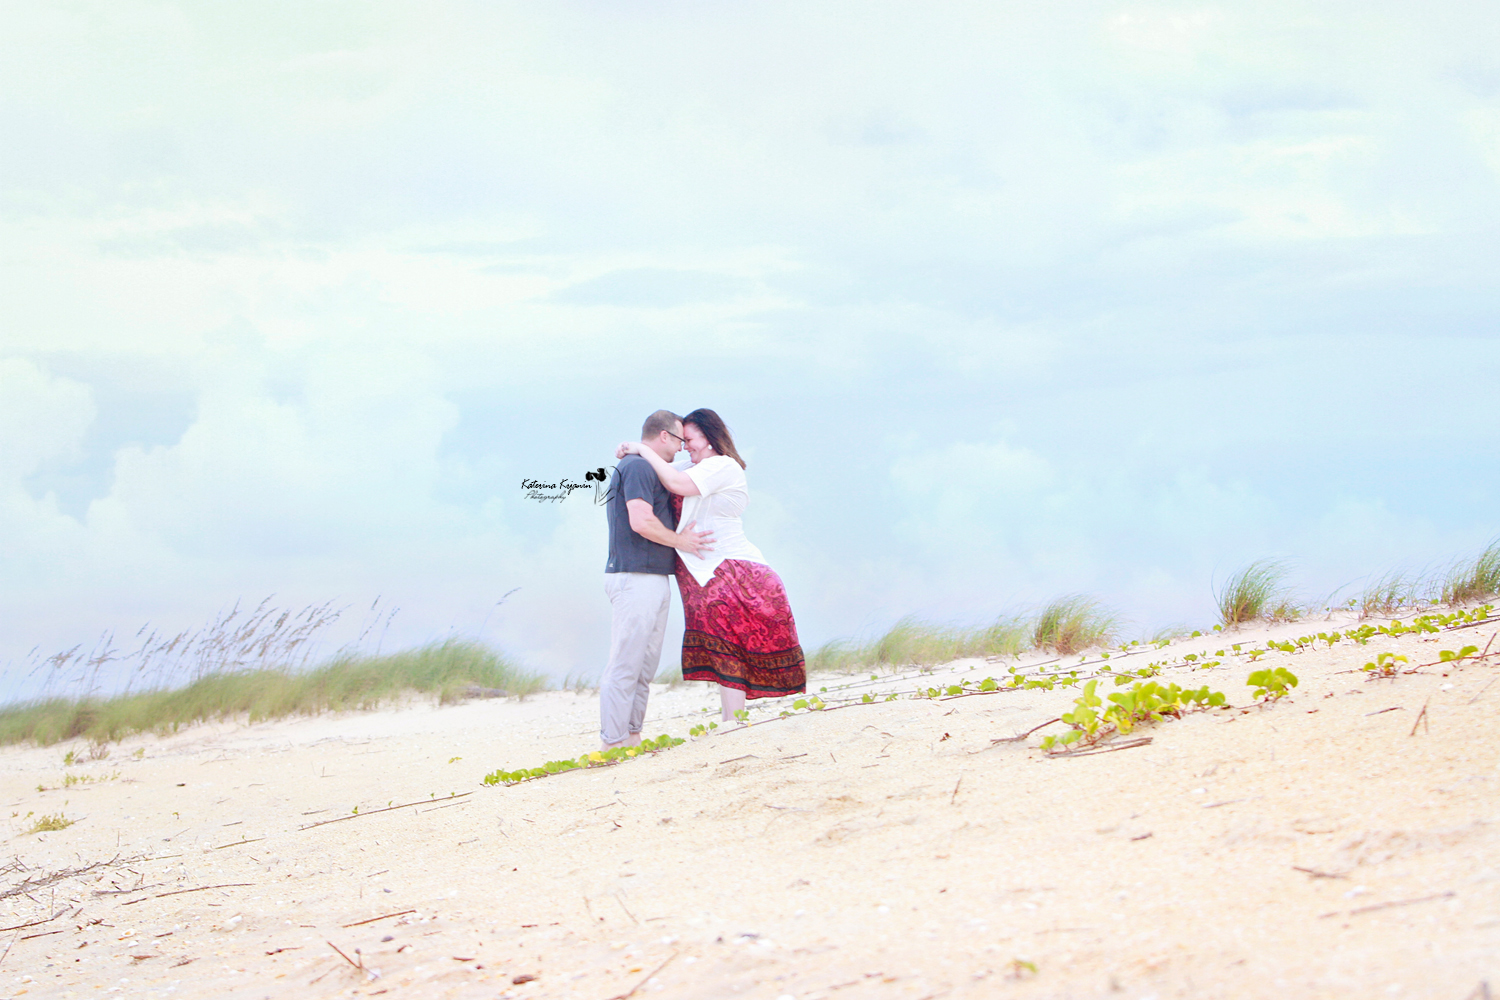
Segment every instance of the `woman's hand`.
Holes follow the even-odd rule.
[[[639,442],[624,442],[618,446],[615,454],[616,460],[621,459],[629,455],[637,455],[641,454],[644,448],[643,444]]]

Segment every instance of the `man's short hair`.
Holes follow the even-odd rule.
[[[681,417],[670,411],[663,409],[655,412],[649,416],[643,424],[641,441],[649,441],[659,436],[662,431],[675,432],[677,427],[682,421]]]

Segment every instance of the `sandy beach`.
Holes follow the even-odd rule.
[[[612,767],[578,770],[512,786],[483,786],[484,774],[575,756],[597,747],[597,698],[589,693],[560,692],[439,708],[422,701],[381,711],[250,724],[215,724],[110,745],[108,758],[63,765],[69,749],[87,759],[84,743],[0,750],[8,824],[0,886],[0,997],[661,997],[665,998],[1210,997],[1480,997],[1500,988],[1500,747],[1491,724],[1500,696],[1496,659],[1440,664],[1440,650],[1491,642],[1497,625],[1265,654],[1256,665],[1227,653],[1205,671],[1182,657],[1348,626],[1338,617],[1187,639],[1109,660],[1120,670],[1170,660],[1160,679],[1225,692],[1231,705],[1148,725],[1092,753],[1054,757],[1038,748],[1041,735],[995,743],[1067,712],[1078,689],[1064,686],[916,700],[912,690],[1078,664],[966,659],[935,670],[813,678],[831,708],[777,717],[790,703],[755,703],[751,726],[724,730]],[[686,737],[718,697],[704,684],[655,691],[647,731]],[[1244,680],[1259,666],[1287,666],[1302,683],[1276,705],[1257,706]],[[1373,680],[1359,668],[1385,650],[1404,654],[1417,672]],[[37,817],[60,814],[75,822],[56,832],[27,833]]]

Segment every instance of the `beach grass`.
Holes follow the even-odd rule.
[[[1074,594],[1056,599],[1043,608],[1036,618],[1032,628],[1032,645],[1064,656],[1110,642],[1119,631],[1119,618],[1094,599],[1084,595]]]
[[[1361,618],[1393,614],[1401,609],[1413,606],[1424,600],[1425,583],[1422,579],[1400,571],[1391,571],[1373,579],[1356,599]]]
[[[810,670],[850,673],[863,669],[909,666],[931,666],[966,657],[997,656],[1014,656],[1033,648],[1036,626],[1032,618],[1016,615],[1002,615],[988,624],[967,627],[929,622],[913,616],[904,617],[883,634],[869,641],[837,640],[825,644],[809,656],[808,666]]]
[[[1444,604],[1452,605],[1472,603],[1487,600],[1500,594],[1500,539],[1492,542],[1484,550],[1471,560],[1460,560],[1451,565],[1442,576],[1435,595]]]
[[[1298,610],[1283,585],[1288,570],[1284,562],[1272,559],[1261,559],[1250,564],[1231,576],[1214,596],[1221,624],[1230,626],[1258,620],[1288,620],[1297,617]]]
[[[207,673],[184,687],[125,694],[104,698],[52,698],[0,708],[0,745],[28,741],[44,745],[79,737],[97,741],[115,741],[139,732],[172,732],[193,723],[245,716],[250,722],[324,712],[374,708],[409,692],[433,694],[444,704],[463,700],[470,687],[497,689],[519,696],[540,690],[546,684],[541,676],[521,669],[481,643],[463,640],[448,640],[390,655],[344,655],[311,670],[295,670],[270,667]]]

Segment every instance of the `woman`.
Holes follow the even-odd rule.
[[[677,524],[713,532],[713,548],[699,556],[679,550],[676,576],[685,616],[682,662],[683,679],[717,682],[720,686],[722,717],[728,723],[749,699],[782,696],[806,691],[805,664],[783,583],[744,535],[741,517],[749,499],[744,464],[723,421],[712,409],[697,409],[683,418],[683,439],[693,465],[685,470],[670,465],[651,449],[634,442],[620,445],[616,458],[635,453],[647,459],[666,488],[683,504]]]

